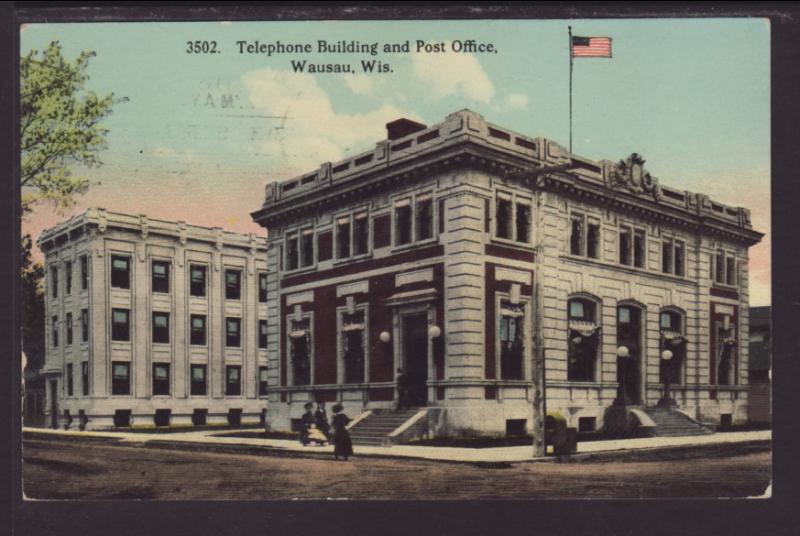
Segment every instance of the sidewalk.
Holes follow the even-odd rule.
[[[93,431],[72,431],[32,428],[23,428],[23,432],[51,437],[107,439],[119,444],[204,450],[232,450],[258,454],[312,456],[333,456],[333,446],[302,446],[297,441],[273,439],[218,437],[219,431],[198,431],[155,434]],[[354,446],[355,457],[363,456],[421,459],[438,461],[480,463],[503,463],[533,461],[531,446],[522,446],[486,448],[467,448],[394,445],[389,447],[371,446]],[[578,455],[607,453],[623,455],[632,452],[661,451],[667,449],[684,449],[688,447],[708,447],[771,441],[771,430],[762,431],[733,432],[699,436],[649,438],[596,441],[578,443]],[[549,457],[538,460],[550,460],[554,458]]]

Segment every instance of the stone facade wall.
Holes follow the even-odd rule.
[[[229,408],[241,408],[243,423],[258,423],[267,403],[258,396],[259,366],[267,366],[267,350],[258,348],[258,319],[266,319],[267,305],[258,301],[258,274],[266,272],[265,247],[253,241],[251,247],[233,246],[228,235],[219,230],[220,240],[216,243],[193,238],[191,226],[182,237],[117,227],[111,222],[106,229],[92,228],[78,239],[46,251],[47,319],[47,353],[44,373],[58,381],[58,409],[60,426],[78,427],[78,411],[84,411],[88,418],[87,429],[111,427],[115,410],[132,410],[132,426],[152,426],[155,409],[171,409],[171,425],[190,425],[194,409],[208,409],[208,424],[225,424]],[[111,255],[130,257],[130,289],[113,288],[110,281]],[[112,362],[130,362],[130,395],[111,395]],[[113,341],[111,335],[111,313],[115,307],[130,310],[130,341]],[[190,263],[207,266],[207,289],[205,297],[191,297],[188,292]],[[152,260],[168,261],[169,267],[169,293],[151,292]],[[153,363],[169,364],[170,395],[152,395]],[[152,311],[169,313],[169,343],[152,343]],[[190,364],[205,364],[207,368],[207,390],[205,396],[190,395]],[[241,366],[241,397],[224,396],[225,365]],[[241,300],[225,300],[225,267],[241,270]],[[225,344],[225,316],[241,318],[241,348],[227,348]],[[206,315],[206,346],[189,344],[191,314]],[[89,260],[88,289],[81,290],[80,259],[85,254]],[[85,307],[89,312],[89,342],[81,342],[81,311]],[[50,293],[52,266],[59,268],[59,296],[53,300]],[[66,344],[64,320],[70,310],[73,315],[73,345]],[[65,294],[65,261],[73,262],[72,293]],[[89,364],[89,395],[84,397],[81,370],[83,361]],[[53,347],[51,319],[58,314],[60,334],[58,347]],[[67,364],[73,364],[73,395],[68,394]],[[69,410],[72,422],[67,422],[64,410]],[[48,389],[48,414],[52,403]]]

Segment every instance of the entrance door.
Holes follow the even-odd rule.
[[[635,404],[641,404],[641,351],[642,345],[641,310],[635,307],[621,305],[618,309],[617,326],[617,347],[624,346],[630,351],[628,357],[618,357],[617,368],[617,378],[626,403]]]
[[[54,430],[58,428],[58,399],[57,380],[51,380],[50,382],[51,402],[50,406],[51,418],[51,426]]]
[[[404,368],[409,383],[408,404],[414,406],[426,405],[427,401],[428,349],[428,320],[426,312],[403,316],[403,356]]]

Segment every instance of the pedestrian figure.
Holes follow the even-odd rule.
[[[313,405],[310,401],[303,406],[306,411],[301,418],[300,441],[304,447],[310,443],[309,436],[309,432],[314,423],[314,416],[312,412]]]
[[[328,440],[330,440],[330,426],[327,415],[324,402],[317,403],[317,408],[314,414],[314,418],[316,427],[319,431],[323,433]]]
[[[352,441],[349,432],[346,427],[350,420],[343,412],[343,408],[341,404],[336,404],[332,409],[334,414],[333,418],[334,438],[334,456],[337,461],[341,455],[346,462],[349,456],[353,454]]]
[[[408,384],[408,379],[404,372],[402,368],[397,368],[397,385],[398,399],[397,410],[406,409],[407,400],[409,387]]]

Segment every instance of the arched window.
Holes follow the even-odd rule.
[[[659,375],[661,383],[678,384],[682,383],[682,366],[686,358],[687,340],[685,334],[685,318],[681,311],[671,308],[665,308],[660,311],[659,319],[660,335],[660,346]]]
[[[575,297],[568,300],[568,380],[590,382],[595,380],[595,371],[600,339],[599,311],[598,303],[591,299],[583,297]]]

